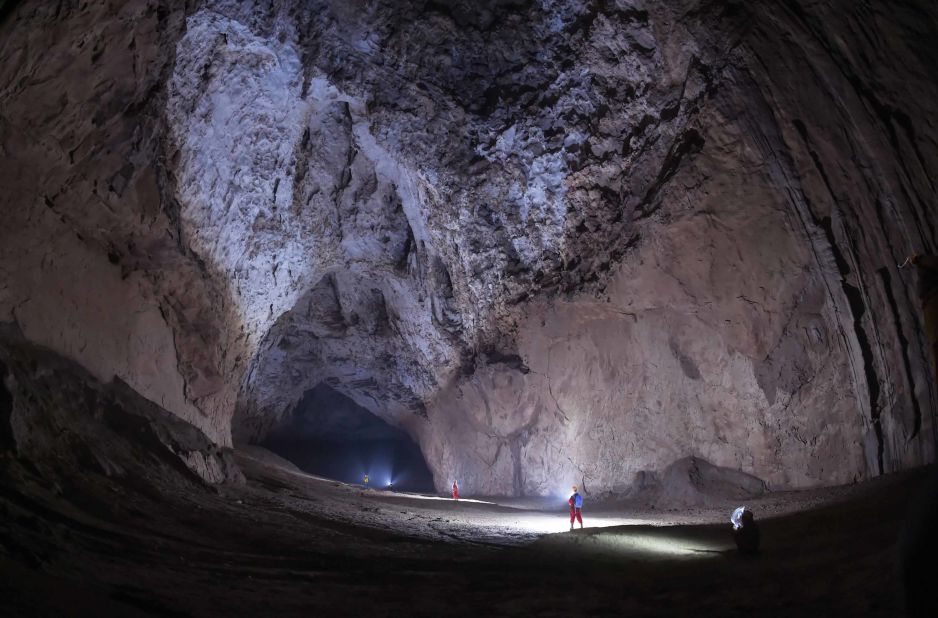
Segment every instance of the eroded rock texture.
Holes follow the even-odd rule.
[[[103,475],[129,487],[140,488],[143,480],[157,476],[176,476],[178,483],[199,487],[203,483],[244,482],[244,477],[234,462],[231,449],[218,446],[192,425],[143,398],[120,379],[103,385],[81,367],[51,351],[27,342],[15,329],[5,326],[0,329],[0,419],[5,430],[0,436],[0,450],[13,452],[21,460],[32,464],[31,471],[46,479],[59,494],[70,490],[65,485],[77,477]],[[81,501],[81,490],[70,498]]]
[[[934,204],[937,10],[928,3],[643,1],[333,2],[145,1],[86,4],[19,2],[0,23],[0,137],[3,227],[0,231],[0,321],[17,323],[27,338],[74,358],[104,381],[113,375],[222,443],[260,440],[283,422],[305,392],[323,383],[418,439],[440,489],[458,478],[465,493],[547,494],[576,481],[588,491],[624,491],[641,474],[692,456],[757,477],[774,489],[846,482],[925,463],[934,457],[936,398],[910,274],[894,267],[907,253],[936,251]]]

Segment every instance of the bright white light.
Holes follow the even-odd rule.
[[[434,495],[418,494],[407,492],[396,492],[393,499],[400,500],[427,501],[435,501],[456,502],[449,496],[438,496]],[[498,503],[474,499],[460,497],[458,503],[466,503],[490,505],[495,505]]]
[[[528,532],[546,534],[569,531],[569,510],[561,510],[556,513],[528,514],[515,517],[508,517],[505,521],[505,525]],[[584,514],[584,528],[589,529],[602,528],[614,526],[640,525],[650,523],[643,520],[602,516],[592,516]],[[579,522],[575,528],[579,531]]]
[[[739,529],[742,525],[742,518],[746,508],[745,506],[740,506],[735,509],[732,514],[730,520],[733,525],[734,530]]]
[[[669,538],[666,533],[658,534],[652,534],[623,531],[619,533],[602,534],[596,537],[597,543],[601,546],[607,546],[619,552],[693,557],[702,558],[719,549],[705,543],[678,538]]]

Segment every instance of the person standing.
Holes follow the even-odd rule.
[[[570,530],[574,531],[574,520],[578,521],[582,530],[583,524],[581,512],[583,501],[582,496],[578,493],[576,484],[572,486],[573,493],[568,500],[568,503],[570,507]]]
[[[452,498],[456,501],[460,500],[459,499],[459,491],[458,486],[456,481],[454,480],[452,487]]]

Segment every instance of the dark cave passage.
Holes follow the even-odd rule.
[[[364,475],[369,476],[369,487],[383,489],[393,484],[394,489],[419,492],[434,492],[432,475],[419,447],[406,432],[391,426],[328,385],[321,383],[306,393],[295,407],[288,420],[264,440],[261,445],[293,463],[306,472],[349,483],[362,483]]]

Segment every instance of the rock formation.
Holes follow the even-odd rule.
[[[765,494],[765,482],[737,470],[717,467],[695,457],[689,457],[670,464],[661,474],[654,472],[640,473],[629,493],[632,500],[646,503],[658,508],[676,509],[692,507],[708,506],[723,508],[734,501],[748,499]]]
[[[269,2],[142,0],[119,3],[52,4],[26,0],[0,12],[0,322],[14,324],[25,338],[78,362],[103,383],[115,378],[196,428],[221,447],[261,440],[283,423],[306,392],[324,384],[418,440],[439,490],[458,478],[465,493],[545,495],[576,481],[588,491],[625,491],[638,475],[692,456],[756,477],[775,489],[842,483],[918,465],[934,459],[936,395],[910,274],[894,267],[908,252],[936,252],[934,185],[938,164],[935,127],[938,9],[924,1],[896,6],[877,0],[810,3],[622,0],[352,1]]]
[[[188,484],[188,489],[198,491],[203,483],[244,482],[243,476],[234,462],[230,448],[221,448],[198,429],[144,398],[119,379],[103,385],[76,363],[24,340],[21,333],[4,326],[0,331],[0,425],[4,426],[0,439],[0,455],[13,450],[20,459],[33,464],[26,469],[50,484],[72,482],[86,474],[92,482],[96,475],[120,480],[138,491],[156,476],[175,477],[175,484]],[[81,502],[80,490],[71,499]]]

